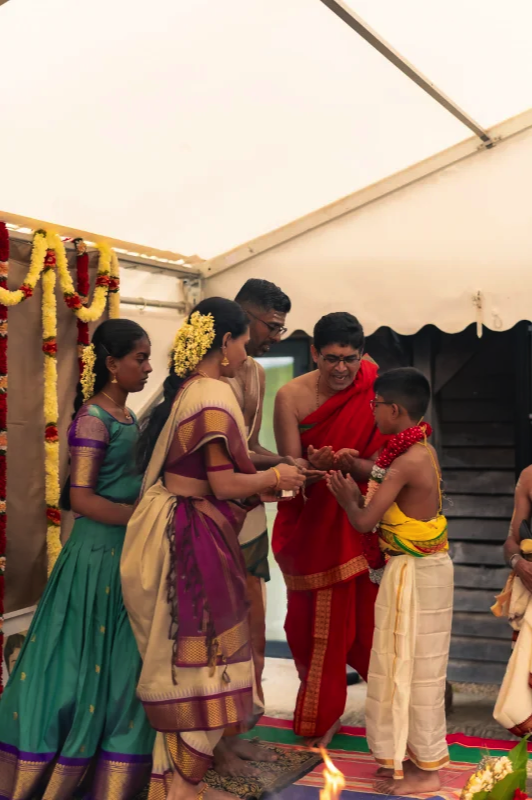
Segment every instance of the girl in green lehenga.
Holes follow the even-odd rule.
[[[70,501],[76,518],[73,530],[54,568],[0,703],[0,800],[25,800],[44,790],[44,800],[68,800],[81,785],[86,798],[130,800],[144,787],[150,772],[154,733],[135,694],[141,663],[122,598],[119,567],[126,527],[139,494],[141,477],[135,473],[133,452],[139,435],[136,417],[126,408],[127,393],[142,391],[150,372],[150,342],[144,330],[131,320],[117,319],[102,323],[93,336],[93,385],[86,351],[83,392],[92,396],[82,406],[82,386],[78,388],[75,417],[69,432],[71,462]]]

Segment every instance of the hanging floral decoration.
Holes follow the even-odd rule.
[[[89,277],[89,258],[86,244],[82,238],[77,238],[72,241],[76,249],[76,253],[77,291],[81,302],[83,306],[87,305],[89,297],[90,286]],[[90,339],[89,328],[88,323],[78,319],[77,322],[77,329],[78,333],[77,342],[78,362],[80,377],[83,370],[82,353],[84,347],[88,346]]]
[[[88,254],[81,239],[76,240],[77,262],[81,268],[76,292],[69,270],[64,243],[57,233],[40,230],[34,234],[30,265],[26,278],[18,289],[11,291],[7,288],[9,249],[9,238],[5,224],[0,222],[0,621],[3,605],[3,577],[5,569],[6,507],[7,386],[7,308],[18,304],[31,297],[38,281],[42,274],[42,347],[44,359],[44,403],[45,493],[47,528],[47,566],[50,573],[61,550],[60,533],[61,514],[59,507],[60,494],[57,377],[57,313],[56,284],[58,277],[66,305],[72,309],[78,320],[78,347],[88,344],[88,323],[98,321],[103,314],[109,299],[109,316],[119,317],[119,266],[117,256],[106,243],[99,244],[100,257],[93,300],[89,306]]]
[[[56,252],[50,248],[46,252],[42,277],[42,348],[44,355],[44,409],[45,431],[45,493],[47,528],[47,564],[50,572],[61,550],[60,532],[61,514],[59,508],[60,489],[59,470],[58,402],[57,391],[57,308],[55,286],[56,288]]]

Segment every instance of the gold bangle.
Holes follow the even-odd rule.
[[[278,488],[281,481],[281,475],[279,471],[276,467],[271,468],[274,473],[276,477],[276,483],[274,487],[273,488],[275,492]]]

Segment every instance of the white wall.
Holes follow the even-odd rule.
[[[519,320],[532,318],[532,216],[530,194],[532,183],[532,131],[528,131],[429,177],[213,277],[206,281],[205,294],[232,297],[248,277],[268,278],[281,286],[293,300],[293,311],[289,316],[290,330],[303,329],[310,333],[316,320],[326,312],[347,310],[359,316],[368,334],[385,324],[402,334],[411,334],[429,322],[448,332],[458,332],[478,318],[472,298],[477,291],[483,292],[483,323],[493,329],[509,329]]]
[[[175,334],[183,320],[183,315],[174,310],[140,305],[136,306],[121,304],[121,316],[138,322],[149,334],[152,346],[152,364],[153,370],[146,388],[143,392],[129,396],[128,403],[134,411],[139,412],[148,404],[151,398],[159,392],[168,372],[168,356]],[[129,269],[121,268],[120,275],[121,285],[120,290],[123,297],[141,297],[148,301],[152,299],[180,302],[184,300],[182,281],[170,275],[159,275],[137,269]]]

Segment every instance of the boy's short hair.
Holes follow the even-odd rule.
[[[316,323],[313,333],[313,342],[316,350],[321,351],[322,348],[328,345],[335,344],[346,347],[349,346],[356,350],[364,348],[365,339],[362,326],[356,317],[347,312],[333,312],[324,316]]]
[[[412,367],[402,367],[387,371],[377,377],[374,386],[375,393],[382,397],[386,402],[395,403],[405,409],[409,417],[417,422],[423,417],[427,410],[430,401],[431,393],[429,382],[423,373]]]

